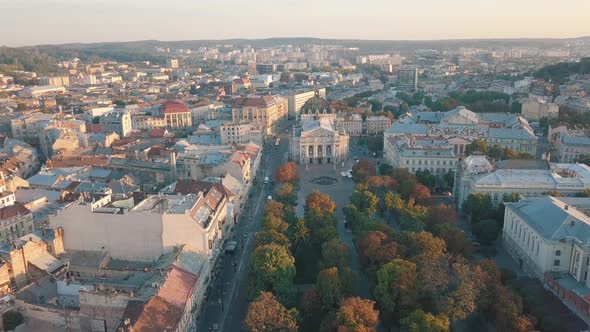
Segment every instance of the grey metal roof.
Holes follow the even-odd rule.
[[[555,241],[564,240],[572,237],[588,246],[590,238],[590,217],[580,211],[572,206],[568,206],[568,210],[564,209],[567,204],[554,197],[547,196],[545,197],[530,199],[524,199],[517,203],[505,203],[509,209],[513,211],[523,219],[541,235],[548,240]],[[590,198],[585,199],[590,202]]]

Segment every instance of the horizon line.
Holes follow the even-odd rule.
[[[150,42],[171,43],[194,42],[217,42],[240,41],[260,41],[278,39],[312,39],[328,41],[357,42],[414,42],[418,43],[431,42],[482,41],[504,41],[533,40],[570,40],[590,38],[590,34],[572,37],[485,37],[437,39],[358,39],[311,37],[274,37],[252,38],[234,38],[212,39],[189,39],[173,40],[151,39],[128,40],[122,41],[103,41],[81,42],[50,43],[44,44],[31,44],[16,46],[0,45],[0,47],[15,48],[39,47],[54,46],[83,45],[102,44],[116,44],[133,43]]]

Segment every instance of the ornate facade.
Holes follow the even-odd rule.
[[[302,107],[300,113],[300,117],[293,131],[293,137],[290,141],[290,145],[291,159],[302,164],[315,164],[332,163],[337,164],[342,162],[347,159],[349,148],[349,136],[345,129],[336,127],[336,115],[331,109],[329,102],[319,96],[317,91],[315,96],[306,101]]]

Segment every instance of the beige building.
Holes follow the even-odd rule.
[[[301,109],[300,115],[300,119],[293,131],[293,136],[290,141],[290,149],[291,159],[301,164],[326,163],[331,163],[338,164],[343,162],[348,158],[349,146],[349,134],[342,128],[336,128],[336,115],[332,111],[329,102],[323,98],[322,99],[316,91],[316,95],[305,103]]]
[[[522,103],[522,107],[521,116],[530,121],[539,121],[544,118],[556,118],[559,113],[559,105],[552,103],[548,103],[532,99],[528,99]]]
[[[351,136],[361,136],[363,133],[363,121],[361,115],[356,113],[352,113],[350,114],[339,114],[337,118],[337,127],[343,129]]]
[[[406,168],[409,172],[413,174],[417,171],[423,171],[428,170],[432,175],[440,176],[454,172],[458,159],[453,151],[453,147],[443,138],[433,138],[422,136],[407,135],[409,136],[388,137],[384,140],[384,157],[390,165],[396,168]]]
[[[259,127],[262,131],[264,135],[271,135],[276,133],[280,124],[286,120],[288,111],[288,103],[286,99],[278,96],[264,96],[260,97],[255,97],[237,98],[232,107],[232,119],[233,123],[250,123]]]
[[[228,122],[223,124],[219,128],[220,136],[221,140],[221,144],[238,144],[252,142],[261,145],[263,140],[261,131],[259,127],[255,125],[249,123],[239,124],[233,124]]]
[[[166,127],[167,125],[167,119],[165,118],[148,115],[133,115],[131,119],[132,119],[132,128],[135,130],[145,130],[143,129],[150,130],[155,128]]]
[[[173,101],[167,103],[164,110],[164,114],[166,122],[166,126],[170,128],[187,128],[192,127],[192,114],[190,110],[187,105],[179,101]]]
[[[39,85],[44,86],[69,86],[70,84],[70,80],[69,76],[51,76],[49,77],[40,77],[39,80]]]
[[[176,246],[186,244],[215,261],[221,249],[222,244],[231,224],[227,222],[226,196],[216,188],[211,188],[208,192],[185,195],[173,195],[151,196],[135,205],[132,198],[114,201],[110,194],[98,199],[81,199],[68,205],[55,216],[50,217],[51,227],[62,227],[66,235],[64,243],[66,251],[74,250],[108,252],[112,258],[144,262],[155,262],[161,255],[171,252]]]
[[[391,125],[391,119],[385,116],[371,116],[367,117],[366,121],[367,135],[382,135]]]

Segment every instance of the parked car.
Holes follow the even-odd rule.
[[[268,195],[267,200],[270,200],[268,201],[272,200],[272,196],[270,195]]]

